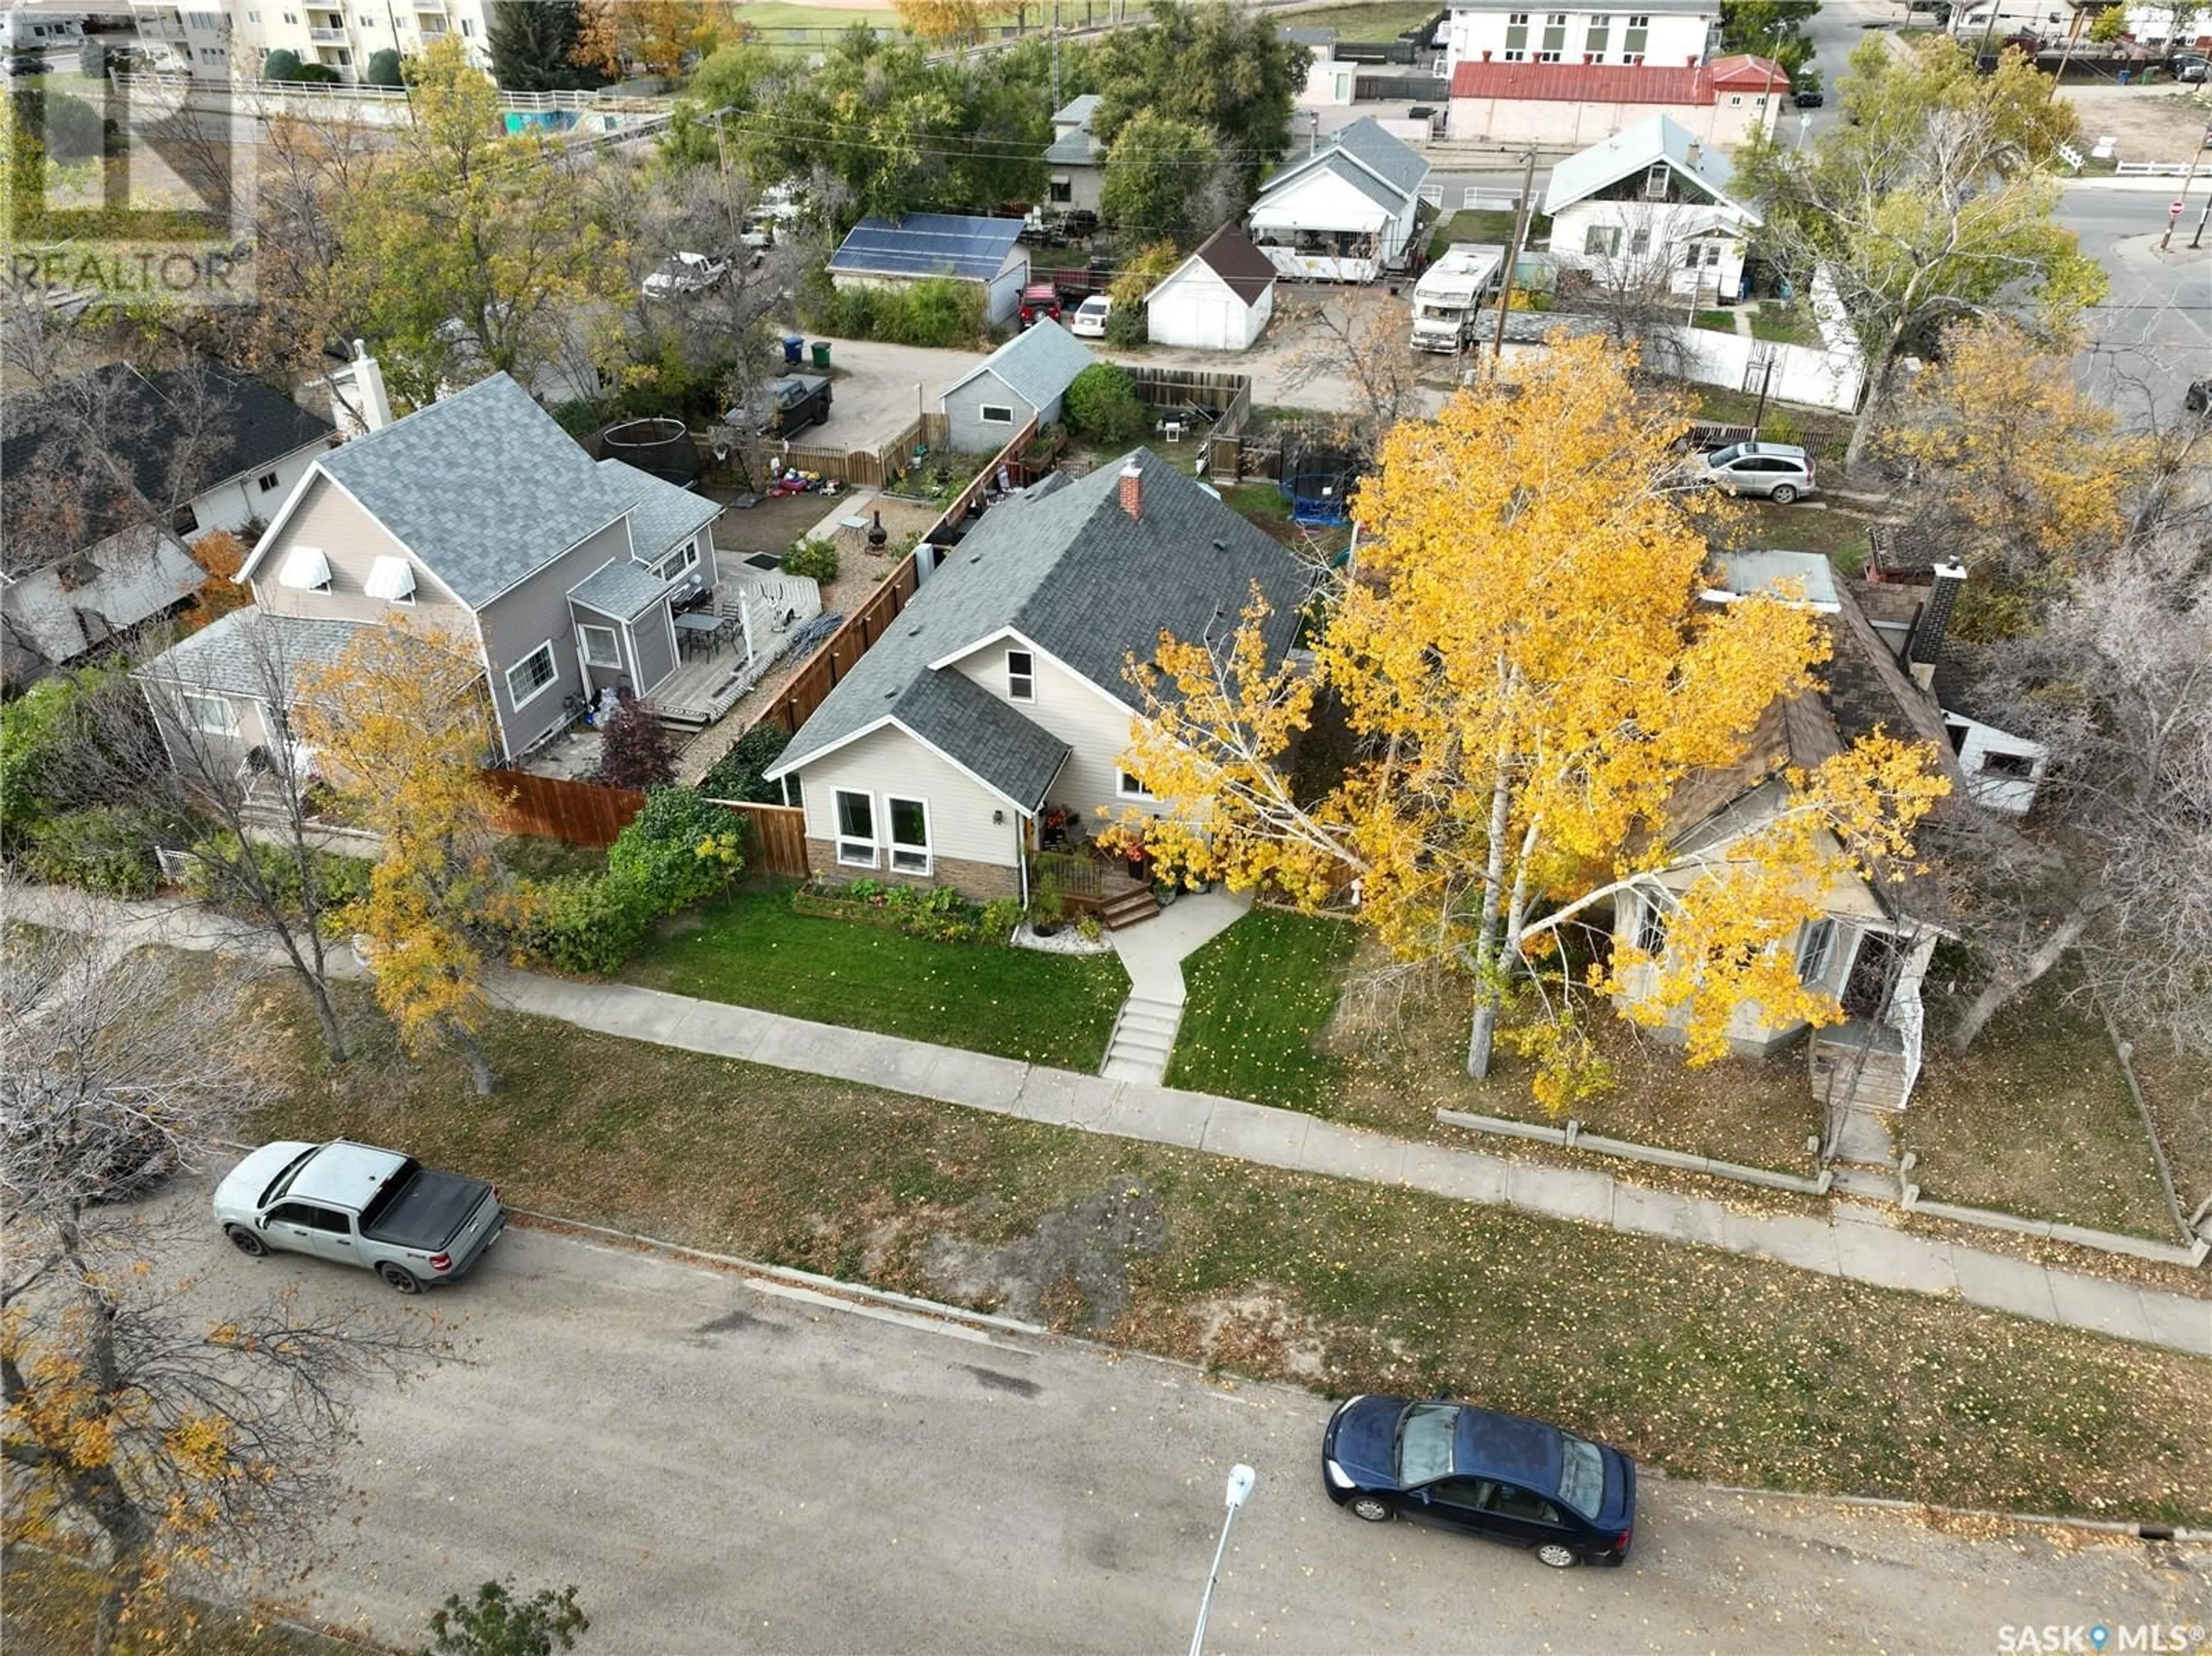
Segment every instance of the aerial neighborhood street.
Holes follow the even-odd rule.
[[[0,382],[0,1635],[11,1656],[1099,1652],[2212,1652],[2212,10],[2160,0],[1649,0],[1643,12],[1525,12],[1493,0],[441,0],[396,9],[0,0],[8,81]]]

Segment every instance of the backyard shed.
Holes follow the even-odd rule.
[[[1272,315],[1277,276],[1275,266],[1239,226],[1231,222],[1221,228],[1148,294],[1146,300],[1147,337],[1154,343],[1217,350],[1242,350],[1255,342]]]
[[[826,266],[834,284],[839,288],[899,286],[939,276],[975,284],[985,290],[985,319],[994,325],[1012,317],[1028,276],[1028,258],[1018,245],[1021,220],[918,212],[896,219],[864,217],[848,234]]]
[[[1034,414],[1040,426],[1060,420],[1064,394],[1075,378],[1094,361],[1090,351],[1055,321],[1045,318],[1012,337],[943,393],[941,407],[948,420],[949,446],[957,452],[988,455],[1004,446]]]

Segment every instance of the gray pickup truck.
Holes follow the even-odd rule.
[[[285,1141],[267,1144],[248,1154],[220,1183],[212,1200],[215,1217],[235,1247],[257,1258],[274,1249],[302,1253],[374,1270],[386,1284],[406,1295],[462,1277],[494,1245],[503,1229],[507,1216],[495,1187],[483,1180],[431,1170],[406,1156],[341,1139],[321,1144]]]

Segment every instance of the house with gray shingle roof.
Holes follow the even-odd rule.
[[[504,756],[518,760],[573,721],[572,699],[592,700],[608,689],[649,697],[678,670],[678,614],[714,591],[714,502],[617,461],[596,462],[507,375],[496,374],[319,457],[287,495],[238,578],[252,590],[256,647],[325,665],[350,629],[404,618],[410,627],[475,653],[483,663]],[[179,685],[194,676],[206,682],[192,705],[208,732],[232,737],[246,750],[269,739],[283,723],[232,668],[231,634],[244,638],[248,622],[228,618],[148,664],[141,676]]]
[[[1001,448],[1034,415],[1041,426],[1061,419],[1064,394],[1075,378],[1095,361],[1089,350],[1057,322],[1048,318],[1016,334],[942,394],[940,407],[949,421],[949,446],[956,453],[989,454]]]
[[[1158,808],[1121,763],[1142,708],[1127,668],[1155,658],[1162,634],[1194,641],[1233,633],[1255,587],[1271,606],[1267,643],[1278,658],[1290,650],[1310,582],[1292,554],[1162,458],[1141,449],[1079,480],[1057,474],[999,503],[939,561],[889,631],[849,669],[766,775],[797,784],[814,872],[829,878],[866,877],[953,885],[973,896],[1028,895],[1029,856],[1039,845],[1041,819],[1058,810],[1086,822]]]
[[[1329,135],[1303,155],[1293,155],[1265,182],[1245,221],[1253,240],[1283,276],[1295,279],[1369,282],[1386,270],[1403,268],[1413,249],[1422,205],[1419,194],[1430,172],[1426,159],[1386,130],[1370,116]]]
[[[1048,173],[1049,211],[1055,217],[1076,211],[1096,213],[1100,209],[1105,148],[1091,132],[1091,123],[1103,100],[1096,94],[1076,97],[1052,115],[1054,138],[1044,153]]]

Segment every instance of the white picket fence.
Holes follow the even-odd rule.
[[[2187,177],[2195,170],[2191,163],[2184,161],[2119,161],[2115,164],[2115,176],[2166,176]]]

